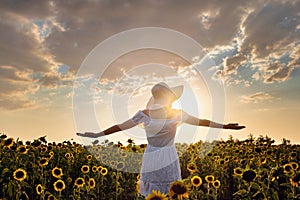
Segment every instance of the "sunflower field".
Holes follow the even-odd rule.
[[[35,199],[39,200],[50,199],[105,199],[109,200],[114,199],[126,200],[139,199],[144,199],[139,193],[139,174],[126,171],[131,166],[141,166],[141,160],[131,156],[136,152],[143,153],[147,144],[136,145],[132,139],[128,139],[128,144],[124,145],[119,142],[116,144],[107,140],[100,144],[95,143],[89,146],[84,146],[75,142],[67,141],[59,143],[47,142],[45,137],[41,137],[32,141],[23,142],[18,139],[10,138],[0,133],[0,200]],[[164,194],[159,191],[154,191],[148,195],[147,200],[188,199],[276,199],[300,199],[300,169],[299,165],[300,155],[300,145],[290,144],[289,140],[283,139],[281,144],[274,144],[274,140],[266,136],[254,137],[250,134],[247,140],[239,141],[231,137],[226,141],[221,140],[210,142],[200,141],[192,144],[180,143],[175,143],[180,160],[182,179],[172,183],[168,194]],[[118,154],[118,159],[112,159]]]

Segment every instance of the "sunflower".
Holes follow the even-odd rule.
[[[193,162],[189,163],[188,162],[187,168],[190,173],[194,173],[197,169],[197,167],[195,163]]]
[[[63,180],[57,180],[53,185],[55,190],[57,191],[61,191],[65,189],[65,184]]]
[[[215,161],[216,161],[220,160],[220,156],[218,155],[216,156],[214,156]]]
[[[100,164],[97,168],[97,170],[100,174],[101,173],[102,167]]]
[[[52,151],[49,152],[50,157],[51,159],[54,155],[54,152]]]
[[[239,160],[239,159],[236,155],[233,159],[233,161],[237,163]]]
[[[215,177],[212,175],[207,175],[205,178],[206,182],[211,183],[214,181]]]
[[[192,185],[196,187],[198,187],[202,184],[202,180],[199,176],[195,176],[191,178]]]
[[[297,170],[298,168],[298,164],[295,162],[291,162],[290,165],[291,165],[293,170]]]
[[[122,152],[121,155],[121,157],[125,158],[126,156],[127,158],[127,153],[126,152]]]
[[[293,168],[292,167],[290,164],[285,164],[283,167],[285,173],[290,173]]]
[[[188,188],[183,182],[178,180],[179,181],[175,181],[171,184],[169,193],[172,198],[174,197],[178,197],[180,199],[184,198],[188,198]]]
[[[15,170],[13,174],[14,179],[15,179],[19,181],[23,181],[27,176],[27,172],[23,169],[19,168],[20,169]]]
[[[47,200],[55,200],[56,199],[52,194],[48,196]]]
[[[9,138],[5,140],[4,139],[4,144],[3,144],[5,148],[10,148],[14,143],[14,139],[13,138]]]
[[[212,184],[215,189],[218,189],[220,186],[221,185],[219,180],[215,180]]]
[[[70,153],[66,153],[65,156],[66,158],[70,158],[71,154],[70,156]]]
[[[148,194],[148,195],[145,200],[168,200],[167,196],[165,195],[167,194],[162,193],[158,190],[159,191],[154,190],[153,189],[151,194]]]
[[[256,176],[256,172],[253,170],[249,169],[249,170],[244,171],[242,175],[242,177],[245,181],[250,182],[254,180]]]
[[[48,145],[47,148],[48,151],[51,151],[53,149],[52,145]]]
[[[260,163],[261,165],[265,164],[267,160],[266,157],[264,157],[260,159]]]
[[[47,148],[46,147],[42,147],[41,150],[41,152],[46,152],[47,150]]]
[[[102,155],[102,158],[100,159],[105,160],[107,159],[107,155]]]
[[[1,134],[0,139],[4,139],[8,137],[4,134]]]
[[[81,167],[81,171],[84,173],[88,173],[89,171],[90,170],[88,165],[84,165]]]
[[[220,166],[221,165],[225,164],[225,160],[224,159],[220,159],[219,162]]]
[[[62,169],[60,168],[56,167],[52,169],[52,175],[56,178],[61,178],[62,174],[63,176]]]
[[[107,168],[103,167],[102,166],[101,173],[104,177],[108,172]]]
[[[17,150],[20,152],[18,153],[25,154],[29,151],[28,150],[24,145],[19,145],[21,146],[18,146]]]
[[[234,169],[234,175],[242,176],[243,172],[243,170],[239,167],[238,167]]]
[[[294,151],[289,155],[293,158],[295,158],[297,156],[297,152],[294,152]]]
[[[110,160],[110,166],[113,167],[114,167],[116,163],[113,159],[111,162]]]
[[[43,188],[41,184],[38,184],[36,187],[36,191],[38,195],[42,194],[43,190]]]
[[[126,141],[130,144],[134,143],[133,142],[133,138],[132,140],[131,138]]]
[[[119,162],[116,166],[117,170],[122,170],[124,168],[125,164],[124,162]]]
[[[130,149],[134,152],[138,152],[136,151],[138,150],[136,146],[134,146]]]
[[[36,140],[31,144],[36,148],[38,148],[42,143],[40,141]]]
[[[72,182],[72,178],[70,177],[68,177],[67,180],[67,182],[71,183]]]
[[[79,177],[75,180],[75,185],[80,188],[81,187],[83,187],[84,183],[85,183],[83,178]]]
[[[298,186],[300,183],[300,174],[299,173],[295,175],[291,178],[290,177],[290,182],[292,186],[298,187]]]
[[[97,166],[92,166],[92,172],[95,172],[93,173],[97,172],[98,168]]]
[[[124,145],[120,142],[119,141],[117,145],[119,148],[123,146]]]
[[[95,178],[89,178],[88,182],[88,186],[92,189],[95,187],[96,183],[94,179]]]
[[[257,153],[261,153],[262,151],[263,150],[259,147],[257,147],[253,150]]]
[[[230,156],[226,156],[224,159],[225,162],[229,162],[230,158]]]
[[[92,159],[92,155],[87,155],[86,159],[87,157],[87,160],[91,161],[90,160]]]
[[[43,166],[41,167],[48,165],[48,159],[44,158],[42,158],[39,162],[39,166]]]

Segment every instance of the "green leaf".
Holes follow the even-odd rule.
[[[281,183],[280,186],[289,187],[291,186],[290,183]]]
[[[251,188],[258,190],[260,190],[261,187],[256,183],[254,182],[251,183]]]
[[[243,196],[248,193],[247,192],[245,189],[241,189],[243,190],[240,190],[234,193],[233,196],[234,196],[238,195]]]

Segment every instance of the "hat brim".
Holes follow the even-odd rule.
[[[173,87],[169,87],[168,90],[170,91],[170,95],[172,95],[172,101],[175,101],[179,99],[182,95],[184,87],[185,86],[181,85],[179,86]],[[146,107],[148,108],[152,105],[154,105],[154,98],[152,95],[151,97],[148,101]]]

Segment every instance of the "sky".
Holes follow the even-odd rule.
[[[165,81],[172,86],[182,84],[186,87],[183,95],[173,106],[185,110],[192,115],[207,119],[216,119],[223,123],[236,122],[247,127],[240,131],[218,130],[201,127],[193,127],[183,124],[176,138],[176,142],[194,142],[200,139],[227,139],[231,133],[234,138],[245,139],[251,133],[255,137],[267,135],[279,143],[285,138],[294,143],[300,143],[299,127],[300,109],[299,105],[300,99],[300,0],[259,0],[255,1],[237,0],[218,1],[214,0],[189,1],[169,0],[162,1],[156,0],[74,0],[70,1],[0,0],[0,132],[22,140],[32,140],[45,135],[49,141],[73,140],[79,142],[87,142],[74,134],[79,131],[100,131],[125,120],[138,110],[144,108],[151,95],[149,90],[156,82]],[[102,57],[114,55],[125,45],[131,45],[125,40],[107,47],[111,49],[99,54],[97,62],[93,62],[95,71],[104,70],[102,76],[81,76],[79,72],[85,67],[85,63],[98,45],[115,35],[126,31],[146,27],[157,27],[175,31],[191,38],[202,47],[203,54],[195,56],[192,63],[176,53],[160,49],[149,48],[133,50],[117,57],[107,66],[100,66]],[[85,100],[86,96],[81,96],[80,100],[93,108],[93,116],[82,107],[74,106],[74,92],[88,81],[97,81],[92,90],[93,102]],[[141,143],[145,141],[145,134],[141,126],[109,136],[110,140],[124,142],[130,137]],[[220,84],[223,92],[213,96],[217,89],[208,85],[209,80]],[[211,75],[203,77],[194,68],[199,65]],[[189,49],[174,39],[172,46]],[[203,62],[206,58],[210,60],[210,64]],[[79,113],[80,119],[75,117]],[[90,124],[96,120],[97,124]]]

